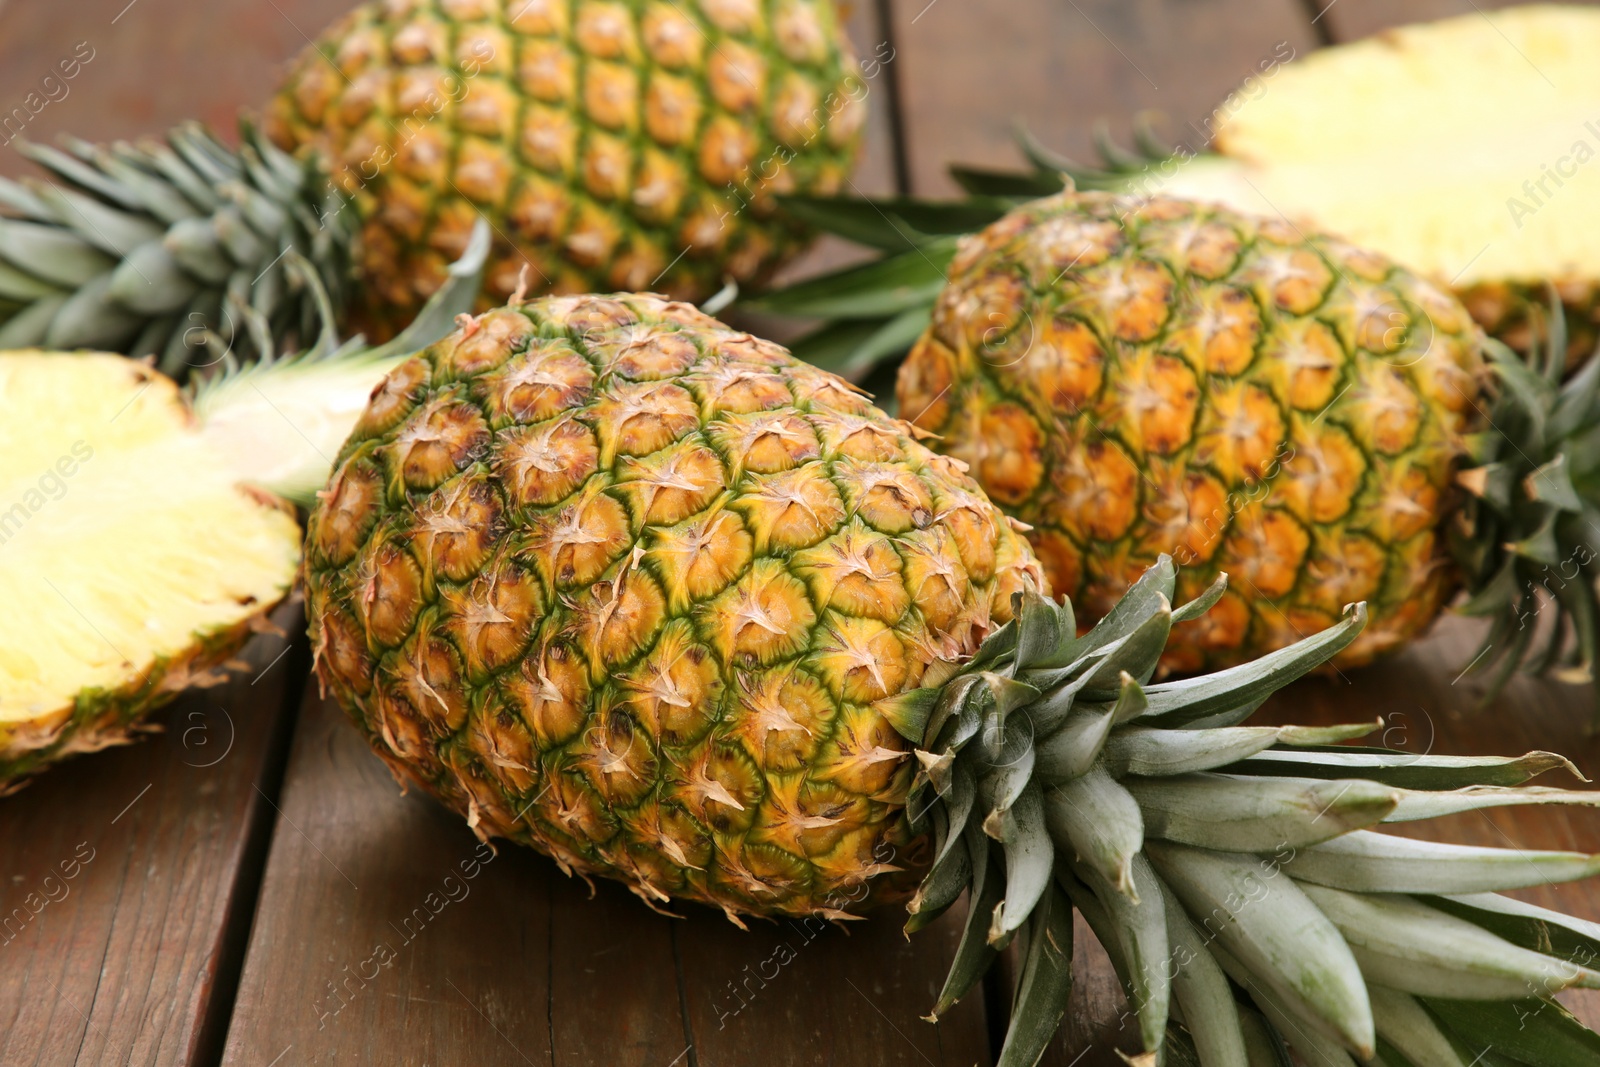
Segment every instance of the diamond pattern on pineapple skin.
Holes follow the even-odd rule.
[[[448,194],[476,201],[497,225],[497,255],[535,264],[541,291],[594,291],[612,284],[661,284],[677,296],[704,299],[729,272],[747,281],[767,276],[802,245],[806,230],[774,213],[765,186],[819,194],[831,191],[856,155],[862,107],[851,94],[857,69],[835,13],[818,0],[756,0],[734,14],[727,0],[641,3],[505,0],[473,6],[450,0],[427,0],[398,7],[372,0],[342,20],[297,61],[267,116],[269,133],[283,148],[318,150],[337,162],[334,176],[362,217],[368,248],[384,250],[361,259],[374,329],[402,325],[441,280],[427,249],[436,249],[434,199]],[[690,219],[705,209],[729,232],[678,260]],[[774,183],[757,174],[764,149],[775,142],[789,144],[788,160]],[[516,283],[516,271],[499,271],[488,278],[492,294],[504,298]],[[630,237],[590,212],[591,207],[628,222]],[[530,198],[535,174],[556,180],[555,187]],[[845,102],[812,130],[824,99]],[[647,187],[658,191],[637,206],[631,194]],[[646,158],[655,172],[648,178],[636,170]]]
[[[1427,624],[1447,582],[1437,556],[1416,556],[1445,507],[1451,469],[1478,417],[1468,402],[1482,369],[1470,319],[1456,301],[1382,257],[1289,225],[1190,202],[1081,193],[1028,203],[961,243],[931,322],[902,369],[897,395],[918,428],[940,434],[937,449],[973,464],[971,473],[1029,532],[1056,591],[1081,597],[1080,623],[1092,622],[1104,592],[1119,587],[1127,568],[1173,552],[1195,594],[1225,569],[1235,577],[1234,591],[1203,628],[1187,623],[1176,629],[1162,670],[1219,669],[1269,651],[1293,629],[1337,613],[1336,590],[1367,591],[1375,636],[1354,643],[1338,662],[1357,665]],[[992,411],[1021,405],[1046,432],[1039,454],[1050,484],[1027,495],[979,460]],[[1193,432],[1176,432],[1170,396],[1155,402],[1150,351],[1181,358],[1194,373]],[[1022,293],[1011,280],[1051,261],[1050,245],[1065,240],[1080,261]],[[969,313],[981,305],[995,322],[1024,323],[999,346],[986,346]],[[1062,322],[1079,324],[1076,346],[1043,343]],[[1172,279],[1164,298],[1152,264]]]
[[[607,298],[551,298],[487,316],[426,353],[377,395],[388,409],[349,448],[310,528],[322,531],[307,584],[323,610],[318,664],[386,760],[492,835],[509,835],[543,850],[571,871],[611,874],[657,905],[668,895],[688,896],[729,911],[844,916],[901,888],[863,884],[895,866],[879,858],[907,840],[900,813],[912,771],[905,744],[871,705],[917,683],[934,660],[965,656],[1010,609],[1009,591],[1038,581],[1037,564],[957,462],[927,452],[906,424],[883,417],[845,383],[793,361],[783,350],[660,297],[621,295]],[[443,402],[475,409],[493,433],[462,470],[425,489],[374,465],[410,427],[437,415]],[[372,609],[381,635],[401,638],[374,672],[368,652]]]

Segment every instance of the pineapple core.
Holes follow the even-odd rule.
[[[259,615],[282,597],[294,581],[299,555],[299,529],[283,504],[239,484],[239,478],[197,432],[196,420],[171,381],[119,356],[21,352],[0,354],[0,605],[0,740],[33,730],[51,733],[78,709],[86,712],[160,674],[162,688],[180,687],[203,647]]]
[[[1213,119],[1219,157],[1203,156],[1143,179],[1140,191],[1217,202],[1251,213],[1302,219],[1460,289],[1481,281],[1600,278],[1600,74],[1593,52],[1600,41],[1600,9],[1530,6],[1393,30],[1368,40],[1295,59],[1249,94],[1234,94]]]

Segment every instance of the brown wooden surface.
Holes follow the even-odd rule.
[[[285,773],[286,732],[305,677],[303,647],[251,679],[180,702],[164,736],[130,749],[83,758],[0,804],[0,915],[17,905],[84,842],[95,850],[64,896],[0,949],[0,1063],[221,1063],[278,1067],[309,1063],[724,1065],[990,1063],[1007,996],[998,978],[934,1027],[922,1022],[954,943],[951,921],[907,944],[892,916],[817,936],[780,922],[740,933],[718,916],[690,907],[681,921],[656,916],[618,886],[568,881],[546,860],[513,846],[472,868],[478,843],[459,821],[418,796],[404,797],[338,713],[313,696],[304,702]],[[870,89],[871,126],[856,189],[946,193],[945,163],[1012,164],[1011,124],[1020,119],[1051,148],[1087,159],[1097,119],[1125,138],[1128,116],[1144,107],[1166,112],[1165,134],[1199,146],[1195,124],[1250,71],[1284,45],[1298,53],[1400,23],[1501,5],[1467,0],[858,0],[848,5],[851,35],[863,55],[888,42],[894,57]],[[0,112],[16,105],[81,40],[96,50],[65,99],[49,104],[27,131],[41,141],[64,129],[90,137],[146,135],[196,115],[226,130],[236,107],[263,101],[285,60],[353,0],[72,0],[0,0]],[[1389,744],[1419,751],[1502,753],[1555,748],[1600,777],[1600,745],[1584,732],[1588,692],[1522,680],[1488,710],[1476,710],[1472,682],[1455,678],[1471,647],[1471,626],[1454,621],[1398,659],[1339,679],[1301,683],[1261,712],[1262,721],[1329,722],[1390,715]],[[1136,1045],[1110,965],[1080,922],[1069,1019],[1046,1064],[1111,1064]],[[1532,809],[1461,817],[1408,828],[1462,842],[1600,850],[1600,815]],[[1592,886],[1530,892],[1538,902],[1600,919]],[[799,275],[859,254],[833,242],[791,269]],[[206,769],[226,720],[238,730],[228,757]],[[1600,1023],[1600,994],[1570,998],[1590,1023]],[[262,667],[284,646],[261,641],[251,652]],[[0,173],[28,169],[0,148]]]
[[[273,813],[266,797],[276,793],[291,721],[306,667],[305,643],[262,636],[253,641],[245,657],[252,667],[225,686],[189,694],[156,717],[166,731],[140,744],[84,757],[54,769],[0,806],[0,1064],[170,1064],[214,1061],[226,1026]],[[274,616],[289,633],[302,629],[296,606]]]
[[[933,1028],[924,1022],[953,947],[951,920],[908,944],[887,914],[844,933],[786,922],[760,923],[741,933],[719,914],[691,905],[677,920],[654,914],[618,884],[566,879],[551,862],[513,845],[473,868],[480,845],[461,820],[418,795],[405,796],[335,706],[312,696],[299,725],[224,1062],[234,1064],[374,1062],[403,1049],[406,1062],[445,1064],[511,1063],[732,1067],[755,1063],[966,1066],[988,1057],[979,997]]]
[[[43,0],[8,0],[0,6],[0,114],[12,111],[83,42],[94,54],[66,86],[66,95],[47,104],[28,125],[27,136],[43,142],[65,132],[92,139],[127,138],[160,133],[178,121],[197,118],[231,132],[239,106],[259,106],[274,87],[286,61],[338,14],[354,5],[350,0],[130,0],[71,0],[66,4]],[[17,174],[28,168],[8,149],[0,154],[0,171]]]
[[[1126,144],[1130,118],[1140,110],[1153,109],[1168,117],[1158,128],[1169,140],[1200,148],[1205,138],[1189,123],[1201,123],[1222,98],[1282,46],[1303,54],[1317,42],[1300,0],[936,0],[891,0],[912,192],[943,196],[956,190],[944,172],[950,161],[985,166],[1016,166],[1013,130],[1019,121],[1047,146],[1086,162],[1096,158],[1091,134],[1101,120]]]

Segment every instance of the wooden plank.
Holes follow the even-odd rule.
[[[53,769],[0,807],[0,1064],[182,1064],[214,1061],[240,961],[270,822],[265,796],[275,791],[306,663],[305,641],[262,637],[246,650],[252,669],[223,687],[191,693],[158,717],[168,725],[164,734],[138,745],[78,758]],[[290,633],[303,632],[298,607],[280,610],[275,620]]]
[[[954,946],[949,924],[906,945],[891,914],[852,928],[850,934],[759,923],[745,934],[708,909],[686,908],[683,921],[656,915],[616,884],[597,881],[594,894],[530,850],[508,845],[489,859],[460,819],[417,794],[402,799],[387,772],[333,705],[313,698],[307,702],[294,745],[224,1062],[261,1067],[292,1048],[294,1064],[357,1062],[620,1064],[740,1067],[759,1059],[768,1064],[972,1063],[988,1058],[980,1003],[965,1005],[937,1028],[922,1023]],[[740,1010],[729,983],[756,992]],[[777,962],[784,942],[792,944],[794,959]]]
[[[700,915],[677,930],[686,979],[686,1000],[700,1067],[733,1067],[757,1063],[961,1067],[990,1060],[981,990],[975,990],[934,1026],[922,1019],[934,1004],[960,934],[961,908],[908,941],[898,928],[905,917],[896,907],[840,931],[815,921],[786,920],[753,926],[748,934]]]
[[[592,1040],[617,1041],[617,1063],[666,1064],[685,1047],[666,921],[620,921],[630,910],[624,894],[606,886],[589,902],[582,884],[563,880],[552,865],[519,848],[485,852],[461,820],[416,794],[405,797],[340,711],[309,693],[293,750],[224,1063],[261,1066],[294,1049],[294,1062],[546,1063]]]
[[[237,109],[263,105],[281,76],[284,63],[337,16],[354,5],[354,0],[239,0],[202,4],[176,0],[74,0],[69,7],[26,1],[0,6],[0,117],[22,106],[29,114],[24,133],[33,141],[48,142],[63,131],[93,140],[154,135],[185,119],[201,119],[227,135],[235,128]],[[13,151],[0,152],[0,173],[29,173],[32,167]],[[0,135],[1,144],[18,131],[15,123]],[[63,61],[76,76],[62,78]]]
[[[1600,737],[1586,732],[1594,701],[1592,689],[1521,677],[1487,707],[1477,707],[1483,693],[1475,677],[1456,680],[1480,641],[1483,625],[1450,616],[1442,620],[1431,637],[1396,658],[1333,678],[1304,680],[1266,704],[1252,722],[1321,725],[1386,718],[1386,729],[1372,740],[1406,752],[1470,755],[1512,755],[1539,748],[1563,753],[1590,777],[1600,776]],[[1600,852],[1600,813],[1592,809],[1529,808],[1469,814],[1387,828],[1397,834],[1475,845]],[[1043,1062],[1044,1067],[1119,1067],[1115,1048],[1131,1053],[1138,1048],[1137,1028],[1124,1003],[1104,955],[1094,946],[1094,961],[1075,960],[1076,985],[1069,1013],[1070,1023]],[[1583,918],[1600,921],[1600,883],[1594,880],[1511,894]],[[1600,991],[1572,991],[1560,998],[1590,1026],[1600,1028]],[[1594,789],[1555,771],[1532,784]],[[1089,935],[1079,926],[1079,955]]]
[[[1011,0],[1003,4],[964,0],[890,0],[912,191],[922,195],[948,195],[956,190],[944,173],[950,162],[995,166],[1016,165],[1013,125],[1020,121],[1049,147],[1084,161],[1094,158],[1093,125],[1103,119],[1126,145],[1130,118],[1143,109],[1159,110],[1169,118],[1159,129],[1171,141],[1199,148],[1206,138],[1201,123],[1228,93],[1275,56],[1304,53],[1317,42],[1298,0]]]
[[[1516,6],[1527,0],[1308,0],[1314,16],[1331,40],[1342,42],[1365,37],[1391,27]],[[1594,3],[1598,0],[1575,0],[1576,3]]]

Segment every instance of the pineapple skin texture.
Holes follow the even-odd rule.
[[[567,871],[621,879],[652,906],[687,898],[739,913],[851,915],[905,890],[903,879],[877,877],[922,861],[903,814],[915,761],[877,705],[909,688],[939,683],[1011,610],[1011,594],[1043,583],[1037,559],[956,462],[932,453],[838,378],[798,362],[779,346],[730,330],[686,304],[646,294],[549,298],[488,312],[395,370],[375,394],[308,523],[306,593],[319,674],[402,782],[414,782],[465,816],[479,835],[513,838],[554,857]]]
[[[865,87],[830,0],[374,0],[352,11],[300,57],[268,110],[267,132],[284,149],[319,152],[361,222],[364,323],[385,336],[407,323],[463,250],[479,213],[492,221],[496,241],[485,285],[495,304],[505,302],[526,265],[534,292],[565,294],[655,288],[685,300],[702,301],[728,278],[757,285],[805,243],[804,230],[775,212],[775,192],[835,193],[849,176],[865,115]]]
[[[1457,586],[1438,527],[1451,508],[1454,466],[1477,412],[1482,367],[1478,329],[1456,299],[1379,256],[1287,224],[1187,201],[1070,192],[1023,206],[962,243],[927,330],[901,369],[897,388],[900,413],[940,437],[935,447],[966,462],[982,488],[1010,515],[1034,527],[1028,534],[1056,593],[1072,598],[1081,622],[1093,622],[1164,551],[1180,563],[1179,598],[1194,597],[1225,570],[1229,591],[1206,617],[1176,626],[1162,667],[1183,672],[1224,668],[1332,626],[1346,603],[1367,600],[1373,621],[1335,663],[1356,666],[1399,646],[1428,625]]]

